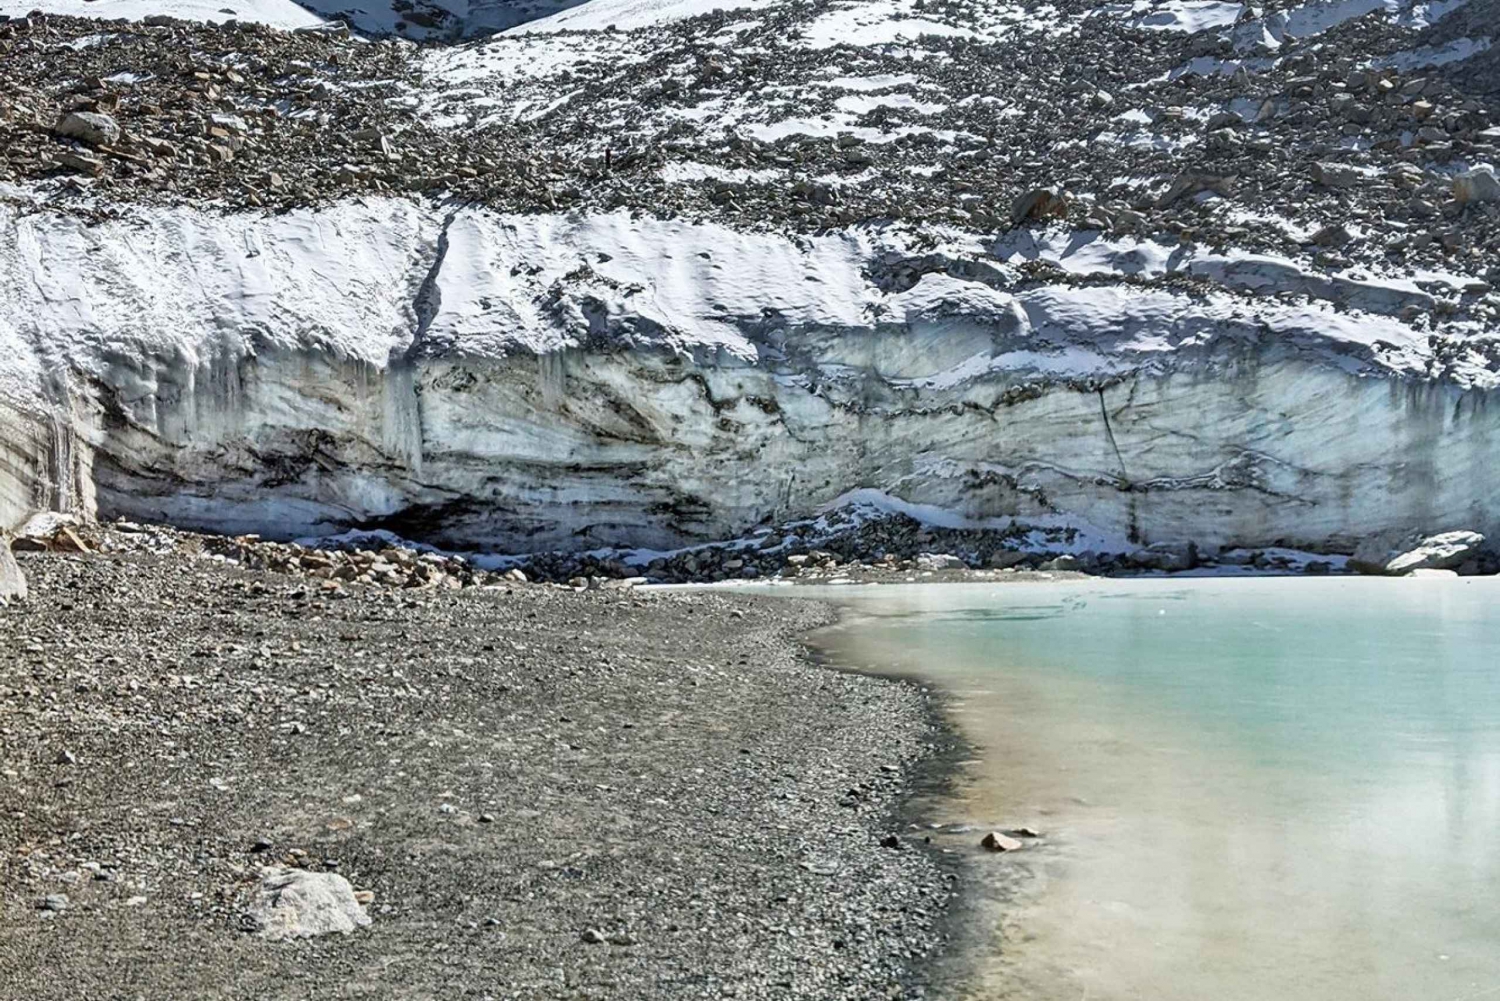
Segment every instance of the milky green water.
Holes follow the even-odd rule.
[[[973,854],[995,886],[1013,886],[971,996],[988,999],[1245,999],[1500,999],[1500,580],[1277,579],[821,588],[846,606],[846,624],[824,638],[835,659],[857,667],[922,676],[954,694],[954,718],[980,750],[944,820],[1038,827],[1045,838],[1017,855],[979,856],[969,831],[939,842]]]

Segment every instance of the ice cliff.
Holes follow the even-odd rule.
[[[1480,337],[1444,357],[1398,317],[1433,300],[1413,283],[1329,279],[1273,257],[1196,251],[1087,233],[985,240],[954,231],[944,243],[876,227],[798,238],[628,216],[508,216],[481,209],[435,211],[402,199],[371,200],[273,217],[163,208],[95,226],[36,207],[0,209],[0,398],[5,408],[0,508],[8,522],[37,507],[81,508],[193,526],[285,536],[384,526],[455,547],[524,551],[615,544],[666,546],[733,535],[759,524],[808,514],[856,487],[979,517],[1074,518],[1122,539],[1341,549],[1378,530],[1461,523],[1492,531],[1500,521],[1500,412],[1493,340]]]

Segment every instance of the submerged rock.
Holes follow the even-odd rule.
[[[246,928],[265,938],[276,940],[312,937],[335,933],[348,934],[371,923],[371,919],[358,901],[351,885],[344,877],[331,873],[316,873],[297,870],[273,870],[263,878],[257,898],[246,912]]]
[[[1016,851],[1024,847],[1023,842],[1006,834],[996,831],[991,831],[981,840],[981,846],[990,852],[1002,853]]]

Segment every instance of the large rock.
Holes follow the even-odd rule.
[[[344,877],[331,873],[315,873],[299,870],[271,870],[263,879],[256,899],[246,911],[246,926],[262,937],[275,940],[312,937],[335,933],[348,934],[371,923],[371,919],[356,898],[353,888]]]
[[[79,524],[78,518],[70,514],[51,512],[39,512],[31,517],[15,531],[15,537],[12,543],[12,550],[32,552],[59,551],[86,553],[90,550],[74,530]]]
[[[1375,575],[1399,576],[1418,570],[1452,570],[1477,555],[1485,540],[1482,534],[1470,531],[1453,531],[1425,537],[1411,535],[1387,534],[1374,536],[1363,541],[1349,560],[1348,567],[1360,573]]]
[[[1479,167],[1453,177],[1452,187],[1455,200],[1463,204],[1478,202],[1493,202],[1500,201],[1500,181],[1493,167]]]
[[[71,112],[61,117],[54,130],[58,136],[76,139],[90,145],[111,145],[120,138],[121,131],[117,122],[108,115],[89,112]]]
[[[1199,554],[1196,545],[1192,543],[1183,544],[1159,544],[1130,553],[1129,559],[1140,569],[1170,572],[1179,572],[1193,569],[1198,563]]]
[[[1352,188],[1359,184],[1362,179],[1361,173],[1353,167],[1347,165],[1332,163],[1316,162],[1313,166],[1313,175],[1316,182],[1326,187],[1337,188]]]
[[[1396,575],[1404,574],[1419,570],[1446,570],[1455,568],[1477,552],[1486,539],[1483,535],[1470,531],[1453,531],[1425,538],[1417,546],[1390,559],[1386,565],[1386,573]]]
[[[1385,532],[1363,538],[1347,562],[1348,568],[1361,574],[1385,575],[1386,566],[1393,557],[1413,547],[1420,537],[1410,532]]]
[[[1064,193],[1042,188],[1038,188],[1026,192],[1015,199],[1012,206],[1012,225],[1019,227],[1034,221],[1043,222],[1050,220],[1066,220],[1070,206]]]
[[[11,601],[25,601],[28,595],[27,583],[6,539],[0,535],[0,604],[5,604]]]
[[[966,564],[960,557],[948,554],[940,554],[922,553],[917,556],[916,565],[919,570],[928,571],[938,571],[961,570],[968,568]]]

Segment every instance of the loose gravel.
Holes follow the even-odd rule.
[[[814,668],[795,640],[830,614],[818,604],[696,593],[567,590],[540,586],[416,592],[355,585],[330,598],[303,580],[172,556],[18,554],[33,590],[29,602],[0,611],[0,998],[100,998],[909,998],[923,995],[952,918],[958,874],[901,815],[913,775],[930,768],[947,740],[920,688]],[[247,933],[244,912],[267,865],[340,873],[362,896],[374,923],[353,933],[278,944]]]

